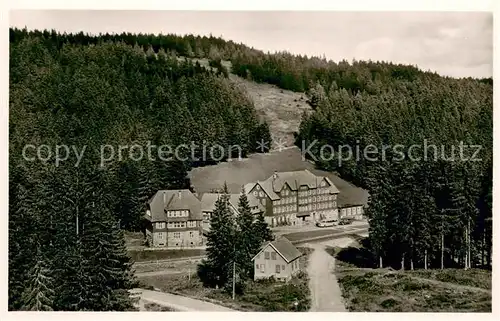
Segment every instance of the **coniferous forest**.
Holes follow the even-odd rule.
[[[100,166],[100,145],[140,145],[177,146],[181,144],[240,146],[242,156],[254,151],[256,142],[269,136],[267,125],[259,123],[252,103],[244,93],[230,83],[219,68],[209,70],[189,61],[181,62],[173,51],[155,50],[153,44],[144,47],[136,43],[132,45],[104,37],[94,37],[94,43],[83,41],[76,35],[45,34],[11,29],[10,57],[9,246],[9,308],[14,309],[43,310],[123,310],[132,308],[126,290],[132,286],[133,281],[121,229],[140,231],[146,202],[158,189],[191,188],[187,173],[192,167],[215,163],[210,157],[193,162],[189,150],[182,149],[178,159],[164,161],[153,155],[156,161],[146,157],[138,161],[138,156],[128,157],[128,149],[120,162],[118,155],[104,165]],[[56,145],[74,146],[80,151],[86,145],[85,155],[78,164],[74,154],[56,165],[54,156]],[[51,156],[47,148],[41,149],[41,156],[46,162],[24,160],[23,149],[27,145],[51,147]],[[30,159],[36,156],[34,148],[25,152]]]
[[[370,161],[365,158],[344,160],[340,166],[337,158],[315,161],[318,168],[337,172],[340,176],[369,191],[370,199],[367,215],[370,223],[370,243],[377,265],[401,268],[480,267],[491,268],[492,226],[492,187],[493,79],[455,79],[420,70],[416,67],[382,62],[360,61],[335,63],[322,58],[292,55],[287,52],[271,54],[215,37],[134,34],[92,35],[10,29],[9,150],[9,310],[133,310],[127,291],[135,284],[123,237],[123,230],[139,231],[146,201],[159,189],[191,188],[187,173],[193,167],[214,164],[217,160],[181,161],[113,159],[101,167],[99,151],[102,145],[175,145],[189,143],[242,147],[242,156],[256,152],[256,142],[270,137],[268,125],[260,122],[247,94],[230,82],[220,60],[231,60],[233,73],[253,81],[274,84],[284,89],[306,92],[314,112],[303,117],[296,143],[319,141],[311,150],[316,155],[322,145],[359,147],[404,145],[403,155],[408,156],[410,145],[435,145],[438,157],[424,160],[424,148],[414,148],[411,155],[423,158],[418,161],[395,159],[401,155],[388,148],[385,159]],[[74,146],[79,151],[86,145],[85,155],[76,166],[77,157],[73,151],[66,161],[54,162],[54,148],[58,145]],[[460,161],[458,147],[462,144],[482,146],[477,161]],[[27,161],[22,156],[26,145],[51,147],[40,152],[47,161]],[[212,69],[181,58],[208,58]],[[29,157],[35,157],[36,150],[30,149]]]

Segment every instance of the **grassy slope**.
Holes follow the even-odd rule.
[[[270,130],[274,140],[278,141],[281,137],[283,146],[293,146],[294,142],[294,133],[298,132],[301,119],[303,113],[308,113],[313,112],[311,108],[306,102],[307,99],[304,93],[297,93],[286,90],[282,90],[273,85],[256,83],[231,74],[230,79],[244,89],[252,99],[259,116],[269,124]],[[277,147],[274,144],[273,149]]]
[[[283,146],[293,146],[294,142],[294,138],[293,134],[298,131],[302,114],[312,112],[310,105],[306,103],[307,97],[302,93],[298,93],[287,90],[283,90],[274,85],[266,84],[259,84],[245,79],[231,73],[229,79],[247,92],[250,98],[254,101],[255,107],[260,118],[269,124],[272,136],[276,139],[282,138]],[[192,59],[198,62],[202,66],[209,68],[209,61],[206,59]],[[231,61],[222,61],[222,65],[231,71]],[[179,56],[179,60],[186,59]]]
[[[301,152],[297,147],[280,151],[263,154],[254,154],[242,160],[233,160],[229,162],[224,162],[216,165],[194,168],[189,174],[193,186],[198,193],[204,193],[208,192],[212,189],[219,189],[226,182],[231,193],[239,193],[242,186],[248,183],[266,179],[272,175],[274,171],[294,171],[307,169],[318,175],[328,176],[341,193],[344,191],[348,192],[353,190],[354,185],[342,179],[333,173],[323,171],[315,169],[313,164],[307,161],[303,160]],[[362,197],[362,202],[366,203],[368,196],[367,192],[363,190]]]
[[[366,268],[368,261],[367,254],[361,245],[357,244],[349,248],[344,249],[334,248],[329,250],[330,254],[336,255],[337,259],[335,272],[338,278],[348,310],[360,312],[491,312],[491,272],[473,269],[466,271],[462,269],[395,271],[387,269],[374,269]]]

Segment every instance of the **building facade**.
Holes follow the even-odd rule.
[[[306,221],[335,220],[339,218],[337,199],[339,191],[329,178],[315,175],[306,169],[301,171],[285,172],[276,172],[266,180],[248,184],[245,187],[245,192],[254,196],[265,208],[267,223],[272,226],[287,225],[299,225]]]
[[[367,200],[367,196],[364,190],[356,187],[353,187],[342,190],[338,198],[339,216],[341,218],[347,218],[357,220],[361,220],[364,215],[364,205]]]
[[[350,219],[359,220],[363,219],[364,211],[363,205],[342,205],[339,209],[339,217],[342,218],[348,218]]]
[[[206,193],[201,196],[201,207],[203,219],[203,230],[205,234],[210,228],[210,220],[215,209],[215,205],[217,201],[221,197],[221,193]],[[257,198],[252,195],[247,195],[247,197],[250,209],[253,215],[257,215],[264,212],[265,208],[260,204]],[[238,210],[240,194],[229,194],[229,209],[235,216],[239,214]]]
[[[165,247],[186,248],[199,246],[203,245],[201,204],[194,194],[189,190],[159,190],[148,202],[145,217],[147,224],[145,233],[148,244],[153,247]]]
[[[303,268],[303,264],[300,260],[302,254],[289,240],[284,237],[282,237],[274,241],[265,244],[257,255],[252,258],[254,265],[254,280],[273,277],[278,280],[287,281],[300,272]]]

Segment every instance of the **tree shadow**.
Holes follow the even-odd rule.
[[[372,253],[369,239],[366,237],[357,240],[360,246],[350,246],[346,248],[338,249],[335,254],[336,259],[350,265],[360,268],[376,268],[377,266],[376,259]]]

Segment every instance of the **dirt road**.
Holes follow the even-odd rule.
[[[140,289],[135,289],[134,292],[140,294],[140,301],[138,306],[142,310],[144,310],[144,303],[150,302],[173,309],[175,311],[195,312],[204,311],[229,312],[234,310],[215,304],[208,302],[163,292]]]
[[[313,253],[310,255],[307,269],[310,280],[309,285],[311,293],[311,306],[310,311],[319,312],[347,312],[343,303],[340,287],[333,272],[335,263],[335,259],[326,252],[323,244],[308,244],[308,246],[314,249]]]

